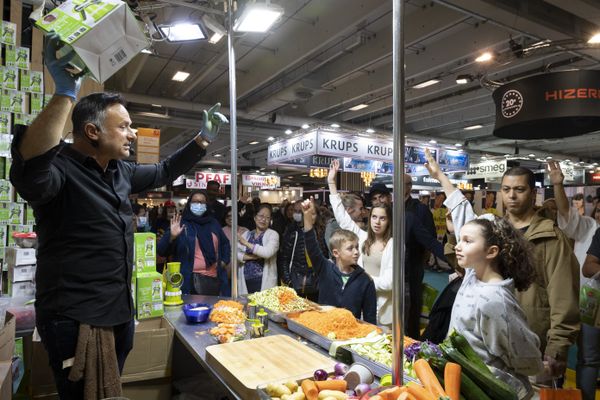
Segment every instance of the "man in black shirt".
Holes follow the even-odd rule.
[[[35,215],[38,237],[36,284],[36,325],[48,354],[61,399],[83,399],[83,379],[72,383],[68,378],[81,325],[113,330],[118,365],[120,372],[133,343],[133,307],[131,289],[133,250],[133,217],[128,195],[165,185],[187,171],[204,156],[206,147],[213,140],[224,117],[217,113],[218,106],[205,113],[201,134],[159,164],[142,165],[122,160],[130,155],[136,136],[123,98],[119,94],[97,93],[82,98],[73,110],[73,145],[66,144],[61,138],[70,110],[77,97],[80,81],[66,71],[69,55],[56,59],[57,37],[50,35],[45,51],[46,63],[56,85],[55,94],[47,106],[26,131],[17,132],[12,146],[13,162],[10,175],[13,184],[21,196],[32,206]]]

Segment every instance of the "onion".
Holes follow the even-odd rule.
[[[344,380],[344,375],[335,375],[333,379],[336,380]]]
[[[360,396],[361,396],[371,390],[371,386],[370,385],[365,383],[360,383],[362,384],[357,385],[354,390],[357,395]]]
[[[334,367],[334,371],[335,375],[345,375],[349,368],[346,364],[338,362],[339,363],[336,363]]]
[[[322,381],[327,380],[328,376],[328,374],[325,370],[321,369],[319,369],[315,371],[313,376],[316,381]]]

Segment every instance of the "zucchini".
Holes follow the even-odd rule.
[[[454,347],[460,352],[477,367],[481,370],[481,372],[489,375],[494,376],[487,366],[471,346],[465,338],[455,330],[453,330],[449,337]]]
[[[492,400],[465,372],[461,372],[461,386],[460,390],[461,394],[461,398],[463,398],[466,400]],[[447,362],[445,359],[437,357],[438,358],[432,358],[429,360],[437,376],[438,374],[442,375],[445,368]]]
[[[461,365],[465,372],[480,388],[484,388],[489,397],[494,400],[518,400],[518,397],[514,390],[507,384],[491,374],[482,373],[480,367],[474,364],[455,348],[447,343],[441,343],[440,347],[448,359]]]

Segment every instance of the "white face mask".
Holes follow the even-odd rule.
[[[143,216],[144,217],[138,217],[137,224],[138,227],[142,227],[146,225],[147,223],[147,217]]]
[[[293,213],[293,219],[297,222],[301,222],[303,217],[303,214],[301,213]]]

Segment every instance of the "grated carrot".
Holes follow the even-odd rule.
[[[351,312],[345,309],[336,308],[326,311],[307,311],[295,316],[291,316],[291,319],[324,336],[339,340],[344,340],[352,338],[358,338],[365,337],[374,330],[381,331],[376,326],[368,323],[358,321]]]

